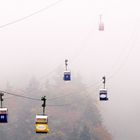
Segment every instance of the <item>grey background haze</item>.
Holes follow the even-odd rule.
[[[140,32],[140,14],[139,6],[140,2],[137,0],[105,0],[107,1],[99,0],[62,0],[54,6],[27,19],[22,21],[0,29],[0,87],[4,89],[8,81],[14,88],[18,88],[29,80],[33,76],[38,78],[43,77],[47,78],[58,66],[64,66],[64,59],[69,59],[69,67],[73,72],[80,73],[87,85],[93,84],[100,81],[101,77],[106,74],[107,78],[107,87],[109,94],[109,102],[105,103],[99,103],[101,108],[104,121],[105,124],[113,136],[115,140],[130,140],[134,139],[138,140],[140,137],[139,129],[140,131],[140,113],[139,109],[140,103],[139,104],[140,97],[139,93],[140,89],[139,82],[140,84],[140,59],[139,50],[140,38],[139,40]],[[0,2],[0,25],[2,25],[21,18],[41,9],[44,7],[56,2],[56,0],[23,0],[5,0]],[[105,31],[101,32],[98,31],[99,17],[101,13],[103,18],[102,18],[105,25]],[[98,92],[97,94],[97,100],[98,98]]]

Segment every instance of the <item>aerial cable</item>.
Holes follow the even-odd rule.
[[[27,96],[17,94],[4,91],[0,90],[0,93],[4,93],[10,95],[12,95],[18,97],[27,99],[40,101],[40,99],[36,98],[34,98]]]
[[[43,100],[44,102],[44,97],[47,97],[45,96],[40,99],[38,98],[34,98],[27,96],[17,94],[8,92],[1,90],[0,89],[0,93],[3,94],[7,94],[18,97],[22,98],[36,101],[40,101]],[[46,106],[65,106],[70,105],[70,103],[68,104],[43,104]],[[7,98],[6,97],[6,99],[7,99]],[[46,101],[46,98],[45,99]],[[43,107],[44,107],[44,106],[43,105]]]
[[[33,98],[28,96],[20,95],[14,93],[10,93],[5,91],[0,90],[0,92],[3,96],[3,94],[7,94],[18,97],[22,98],[27,99],[38,101],[42,101],[41,100],[46,102],[46,96],[42,97],[41,99],[37,98]],[[68,104],[48,104],[46,103],[41,106],[46,107],[46,105],[49,106],[65,106],[70,105],[70,103]],[[45,112],[44,111],[44,113],[45,113]]]
[[[10,22],[2,25],[0,25],[0,29],[6,27],[17,23],[25,20],[29,18],[42,12],[49,9],[50,8],[54,6],[63,0],[57,0],[56,2],[49,5],[43,8],[28,15],[23,17]]]
[[[6,93],[6,94],[19,97],[27,99],[35,100],[40,101],[40,99],[38,98],[34,98],[27,96],[17,94],[5,91],[0,90],[0,92]],[[50,101],[58,99],[69,96],[73,96],[73,94],[69,93],[64,95],[53,97],[55,98],[49,98],[46,100]],[[100,82],[95,83],[87,86],[85,87],[88,88],[88,89],[92,87],[93,88],[94,86],[94,88],[99,85]],[[82,93],[86,91],[87,89],[81,91],[83,92]],[[78,90],[79,93],[76,94],[81,94],[80,90],[79,92]],[[53,106],[58,106],[56,105],[50,105]],[[7,100],[8,98],[8,97],[6,98]],[[9,97],[9,98],[10,98],[11,97]],[[60,106],[61,106],[61,105],[60,104]]]
[[[71,105],[73,103],[69,103],[67,104],[47,104],[47,106],[54,107],[54,106],[57,107],[61,107],[62,106],[63,107]]]
[[[53,98],[48,99],[48,101],[57,100],[57,99],[60,99],[64,97],[68,97],[68,96],[74,96],[74,94],[71,94],[75,92],[68,93],[70,93],[60,96]],[[84,93],[86,93],[85,96],[83,98],[85,98],[85,96],[87,97],[89,97],[90,93],[87,93],[88,92],[87,89],[84,90],[78,91],[78,93],[76,93],[76,95],[79,95]],[[88,88],[93,88],[93,87],[95,88],[94,90],[95,91],[97,87],[99,86],[99,81],[97,86],[97,83],[96,84],[92,84],[88,86]],[[69,105],[77,101],[72,101],[72,102],[70,102],[69,104],[66,105]],[[96,87],[96,88],[95,87]],[[93,91],[92,91],[93,92]]]
[[[48,98],[48,100],[47,98],[48,102],[54,100],[60,99],[64,97],[73,96],[73,94],[71,94],[75,92],[71,92],[72,93],[68,93],[60,96],[57,96],[53,98]],[[82,92],[78,91],[79,92],[75,94],[77,95],[80,94],[86,91],[87,89],[83,90],[80,91]],[[94,84],[92,84],[87,87],[90,88],[92,87],[93,89]],[[98,82],[98,84],[99,84],[99,83]]]
[[[71,96],[71,94],[69,93],[64,95],[53,97],[55,98],[49,98],[46,100],[50,101],[58,99],[69,96]]]
[[[8,92],[1,90],[0,89],[0,93],[8,94],[14,96],[22,98],[27,99],[38,101],[40,101],[44,98],[38,99],[40,98],[34,98],[27,96],[17,94],[9,92]],[[54,107],[62,107],[71,105],[77,102],[77,100],[71,102],[70,103],[64,104],[46,104],[47,106]],[[86,95],[86,97],[89,97],[89,92],[88,95],[86,91],[87,89],[84,90],[82,90],[80,91],[82,92],[78,91],[80,93],[76,93],[78,94],[76,95],[81,94],[84,92],[86,92],[85,96],[82,98],[84,99]],[[61,98],[65,96],[69,96],[73,94],[68,93],[70,94],[68,95],[69,94],[61,96],[54,98],[47,99],[48,100],[50,100],[53,99],[51,100]],[[93,85],[91,85],[87,87],[91,87],[92,86],[93,88]],[[45,98],[46,99],[46,96],[44,96]]]
[[[77,94],[75,95],[80,94],[86,91],[90,88],[95,88],[96,90],[97,86],[98,88],[102,80],[101,78],[100,81],[96,82],[97,83],[89,84],[87,85],[85,90],[77,91],[80,93],[75,93]],[[73,94],[72,93],[74,92],[71,92],[63,95],[62,95],[50,98],[46,99],[49,101],[60,99],[64,97],[73,96]]]

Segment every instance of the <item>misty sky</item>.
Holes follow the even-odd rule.
[[[2,26],[31,14],[58,1],[56,0],[5,0],[0,2],[0,80],[0,86],[3,87],[8,81],[13,85],[27,81],[32,76],[40,77],[49,75],[49,72],[54,71],[59,66],[64,66],[64,59],[69,59],[69,67],[73,72],[80,73],[87,85],[98,82],[104,74],[108,77],[107,86],[109,94],[109,103],[100,103],[105,124],[114,137],[114,140],[125,140],[140,139],[139,129],[140,131],[140,111],[138,107],[140,106],[140,97],[139,93],[140,89],[139,82],[140,84],[140,62],[139,64],[140,57],[139,53],[140,49],[139,47],[140,41],[139,37],[140,35],[140,10],[139,6],[140,2],[137,0],[62,0],[58,3],[41,12],[22,21],[3,27]],[[98,31],[99,19],[99,14],[102,14],[102,20],[105,26],[105,31],[102,32]]]

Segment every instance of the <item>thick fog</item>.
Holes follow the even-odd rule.
[[[0,86],[3,90],[8,82],[14,87],[18,89],[22,85],[26,85],[29,79],[34,76],[42,81],[43,79],[47,79],[59,67],[64,67],[64,60],[68,59],[69,68],[72,73],[79,73],[82,77],[84,83],[88,86],[93,84],[90,88],[94,95],[99,94],[94,92],[94,84],[101,83],[99,88],[103,87],[101,80],[104,75],[107,77],[106,85],[108,91],[109,101],[105,103],[99,102],[100,107],[103,117],[104,123],[113,136],[114,140],[125,140],[140,139],[140,132],[139,134],[140,126],[140,117],[139,104],[140,97],[139,93],[140,89],[139,82],[140,84],[140,62],[139,50],[140,38],[139,40],[140,32],[140,18],[139,1],[137,0],[90,0],[62,0],[58,2],[57,0],[11,0],[0,1],[0,80]],[[102,20],[104,23],[105,31],[99,31],[98,28],[100,19],[99,15],[102,15]]]

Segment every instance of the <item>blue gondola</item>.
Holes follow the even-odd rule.
[[[0,123],[7,123],[8,121],[8,109],[6,108],[0,108]]]
[[[70,81],[71,79],[71,73],[68,69],[68,61],[69,60],[65,59],[65,68],[63,80],[66,81]]]
[[[71,72],[69,71],[64,71],[64,78],[63,76],[64,81],[70,81],[71,79]]]

